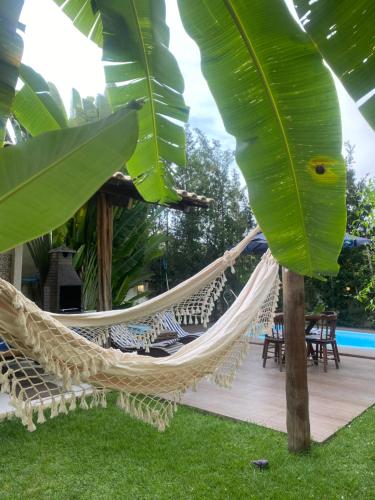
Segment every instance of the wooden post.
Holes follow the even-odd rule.
[[[304,302],[304,278],[302,276],[283,268],[283,293],[285,340],[286,362],[286,392],[288,447],[289,451],[294,452],[298,452],[309,449],[310,444],[310,431],[307,374],[307,361],[305,337]]]
[[[15,287],[19,290],[21,290],[22,282],[22,273],[23,251],[23,245],[18,245],[13,251],[12,274],[12,282]]]
[[[98,301],[97,308],[99,311],[112,310],[112,254],[113,232],[113,210],[110,201],[105,193],[99,192],[97,199],[97,251],[98,273]]]

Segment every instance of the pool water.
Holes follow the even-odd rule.
[[[345,347],[357,348],[366,349],[375,349],[375,334],[369,333],[356,332],[347,330],[342,330],[336,329],[336,337],[338,346]]]
[[[363,349],[375,349],[375,333],[360,332],[347,330],[336,329],[336,337],[337,343],[339,347],[345,347]],[[265,335],[260,335],[259,338],[263,340]]]

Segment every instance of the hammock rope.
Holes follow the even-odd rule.
[[[85,410],[89,407],[85,396],[90,395],[90,407],[106,405],[106,390],[118,391],[118,406],[131,415],[164,430],[171,420],[182,394],[189,388],[194,388],[200,380],[208,376],[217,384],[227,387],[231,384],[239,365],[246,354],[249,346],[249,335],[270,331],[278,298],[279,286],[278,265],[269,252],[263,257],[240,294],[223,316],[202,335],[167,358],[155,358],[126,353],[110,348],[106,349],[86,338],[62,323],[56,316],[41,310],[6,281],[0,280],[0,334],[12,349],[5,355],[0,352],[0,376],[1,392],[9,393],[11,404],[16,413],[10,411],[8,417],[17,416],[30,431],[35,430],[35,423],[42,423],[46,420],[44,410],[50,406],[51,418],[75,409],[78,405]],[[240,252],[239,245],[225,256],[201,271],[202,283],[190,277],[189,291],[195,294],[218,278],[233,262]],[[127,310],[126,323],[159,314],[166,310],[173,311],[173,290],[147,302],[153,302],[149,309],[143,304]],[[93,315],[100,324],[94,326],[111,330],[114,325],[125,323],[123,316],[119,322],[119,312],[115,310],[114,314],[104,313]],[[177,304],[189,298],[182,286],[178,285]],[[78,319],[64,316],[63,319],[76,324]],[[219,288],[216,284],[212,293],[217,294]],[[92,315],[83,320],[92,323]],[[190,316],[197,316],[196,308]]]
[[[256,226],[241,242],[196,274],[173,288],[158,296],[131,308],[121,310],[67,315],[61,314],[52,314],[53,317],[89,340],[103,346],[108,345],[111,336],[113,340],[120,336],[128,346],[138,349],[144,348],[147,353],[150,344],[165,330],[163,320],[166,313],[171,314],[178,323],[184,325],[201,324],[206,328],[216,302],[224,288],[227,279],[225,273],[229,267],[234,274],[235,261],[247,245],[258,233],[260,229]]]

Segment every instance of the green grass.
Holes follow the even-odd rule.
[[[375,498],[375,408],[373,407],[324,445],[313,444],[310,453],[297,456],[289,454],[286,449],[286,435],[251,424],[237,422],[181,407],[166,433],[159,433],[147,425],[129,418],[115,406],[111,396],[109,408],[75,412],[67,416],[62,415],[39,426],[34,433],[28,433],[17,420],[0,424],[0,499],[7,499],[189,499],[269,499],[309,498],[322,499]],[[271,465],[267,471],[255,471],[250,460],[267,457]]]

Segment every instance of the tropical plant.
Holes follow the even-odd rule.
[[[340,251],[345,228],[345,175],[341,152],[341,134],[338,105],[333,82],[327,69],[323,66],[320,45],[327,45],[315,32],[313,42],[298,26],[291,17],[285,3],[260,0],[249,3],[244,0],[214,0],[210,2],[179,0],[180,13],[186,29],[199,45],[202,57],[202,69],[217,103],[227,129],[237,140],[237,159],[248,185],[251,204],[258,220],[266,234],[274,254],[282,264],[300,273],[313,276],[338,272],[337,257]],[[142,26],[147,26],[147,32],[160,38],[161,26],[158,16],[164,20],[164,3],[160,1],[96,1],[91,11],[87,1],[55,0],[79,29],[99,45],[110,46],[109,54],[123,70],[128,68],[129,74],[121,73],[121,80],[130,82],[135,61],[142,66],[145,61],[141,56],[142,40],[134,36],[134,14],[142,11]],[[353,34],[345,23],[345,36],[341,37],[342,51],[330,51],[331,64],[352,46]],[[373,60],[369,59],[367,69],[358,73],[372,88]],[[370,2],[361,2],[361,8],[367,8],[367,23],[374,19],[374,9]],[[159,55],[156,41],[149,35],[147,53]],[[360,51],[352,50],[351,63],[359,64]],[[343,83],[349,87],[355,85],[343,71]],[[361,49],[371,44],[361,37]],[[323,205],[325,217],[317,217]],[[115,82],[107,72],[108,85]],[[168,66],[168,77],[173,78],[172,68]],[[347,14],[352,11],[345,0]],[[328,232],[326,227],[336,227]],[[303,9],[302,0],[298,6]]]
[[[95,2],[54,0],[73,21],[76,27],[103,48],[108,96],[114,109],[135,98],[144,100],[144,106],[139,115],[140,133],[137,149],[127,165],[128,170],[142,196],[149,201],[175,201],[179,198],[173,186],[173,182],[167,163],[185,165],[185,143],[184,130],[181,124],[187,121],[188,111],[182,96],[184,85],[183,79],[175,59],[168,49],[169,43],[169,30],[165,22],[165,0],[139,1],[96,0]]]
[[[361,106],[364,116],[373,124],[375,97],[365,93],[374,88],[375,63],[372,31],[375,24],[375,4],[370,0],[359,0],[353,9],[351,1],[333,2],[297,0],[297,6],[305,17],[305,33],[292,19],[284,2],[271,0],[177,0],[183,24],[200,48],[203,72],[215,98],[226,128],[236,139],[236,158],[246,180],[253,210],[269,242],[273,254],[284,267],[303,275],[318,277],[338,272],[337,260],[345,231],[345,168],[341,153],[341,130],[338,104],[333,82],[328,69],[323,66],[324,55],[353,98],[366,100]],[[176,198],[167,167],[168,161],[181,164],[183,133],[173,120],[185,121],[187,113],[182,99],[183,83],[178,68],[168,49],[169,32],[165,22],[165,4],[163,0],[55,0],[81,31],[103,46],[107,82],[113,108],[119,106],[135,95],[143,100],[148,113],[141,118],[140,138],[130,172],[145,200],[169,201]],[[8,223],[0,250],[25,238],[26,230],[20,221],[23,214],[19,208],[21,199],[29,209],[32,191],[53,214],[57,207],[46,188],[51,187],[43,175],[36,176],[29,193],[22,188],[33,174],[22,165],[23,154],[33,161],[33,172],[44,170],[43,157],[35,154],[35,148],[48,150],[57,138],[65,141],[65,155],[69,159],[68,142],[74,134],[70,129],[42,134],[26,144],[23,151],[7,154],[0,150],[0,161],[6,160],[5,168],[0,169],[0,181],[12,176],[16,162],[20,162],[23,185],[14,180],[0,198],[0,223]],[[309,435],[306,373],[302,372],[306,364],[305,356],[290,355],[287,341],[287,377],[288,429],[301,430],[289,440],[294,451],[308,446]],[[15,57],[0,81],[2,87],[18,75],[20,50],[14,50],[17,9],[6,0],[0,11],[0,27],[6,25],[8,13],[4,5],[11,7],[11,32],[0,35],[1,51],[11,46]],[[14,90],[11,84],[0,107],[2,125],[9,114]],[[88,164],[77,162],[75,185],[83,178],[91,179]],[[115,158],[129,161],[133,149],[133,137]],[[26,218],[30,234],[40,232],[35,211],[32,218]],[[296,284],[302,294],[302,279],[287,271],[285,277]],[[287,336],[302,347],[294,351],[303,353],[303,338],[299,340],[296,329]],[[94,169],[91,186],[81,194],[87,198],[99,177],[99,171]],[[93,128],[98,132],[100,122],[81,127],[89,136]],[[10,225],[20,229],[21,237],[10,237]],[[51,216],[46,223],[51,227],[59,221]],[[129,121],[122,115],[124,128]],[[69,197],[70,189],[65,189],[64,196]],[[101,143],[107,154],[108,144]],[[291,316],[286,314],[286,328]],[[300,374],[299,387],[294,383]],[[91,141],[94,150],[97,143]]]
[[[19,76],[24,85],[16,94],[12,110],[17,120],[28,133],[33,137],[45,132],[53,130],[59,130],[67,127],[68,123],[64,105],[58,92],[55,87],[48,83],[36,72],[28,66],[21,64]]]
[[[157,212],[150,218],[148,206],[137,201],[134,206],[126,208],[120,207],[114,207],[113,232],[112,285],[112,299],[114,307],[128,307],[142,297],[148,295],[148,292],[133,295],[130,297],[129,292],[147,280],[151,277],[151,263],[163,254],[162,245],[165,239],[165,235],[152,231],[152,219],[157,216]],[[73,219],[69,220],[64,231],[62,231],[64,241],[69,247],[78,251],[74,257],[74,264],[83,281],[84,310],[96,309],[98,294],[98,270],[96,246],[96,200],[92,198],[76,215]]]
[[[45,81],[43,77],[30,68],[22,65],[21,72],[25,85],[16,95],[13,111],[16,118],[12,121],[13,126],[26,130],[28,134],[36,134],[64,126],[71,127],[94,122],[110,114],[110,106],[106,96],[100,95],[93,97],[82,98],[77,90],[73,89],[69,117],[67,116],[59,94],[54,85]],[[137,204],[130,209],[115,208],[114,215],[113,264],[112,285],[113,303],[115,307],[123,307],[129,305],[147,293],[134,296],[129,300],[127,296],[130,290],[150,277],[149,264],[161,255],[161,244],[165,237],[160,234],[151,234],[151,220],[148,216],[148,207]],[[74,264],[83,281],[83,305],[86,311],[97,307],[98,287],[98,275],[96,237],[96,201],[95,197],[78,209],[72,218],[49,234],[38,238],[28,243],[29,250],[40,275],[42,285],[48,269],[48,253],[51,248],[64,244],[77,251],[74,260]],[[64,117],[64,121],[50,119],[55,116]],[[33,118],[36,111],[39,117],[37,121]],[[28,101],[35,104],[27,107]],[[53,97],[49,89],[54,89]]]
[[[110,176],[113,172],[121,168],[125,160],[131,157],[137,138],[136,111],[127,107],[100,121],[79,127],[56,130],[39,135],[29,141],[0,150],[0,224],[1,228],[0,249],[4,251],[45,233],[62,224],[77,211],[80,207]],[[107,153],[103,162],[103,151]]]
[[[151,214],[148,206],[140,202],[136,202],[132,208],[123,208],[119,207],[115,210],[114,220],[113,258],[112,291],[113,303],[115,307],[129,306],[142,297],[147,296],[150,291],[144,291],[130,297],[129,292],[137,286],[151,279],[153,274],[151,264],[164,254],[164,244],[167,237],[161,232],[152,230],[153,222],[158,215],[158,210]]]
[[[17,101],[18,116],[25,120],[29,117],[28,126],[34,138],[18,145],[0,149],[0,224],[2,228],[0,238],[0,252],[44,234],[63,223],[116,171],[120,169],[131,156],[135,148],[138,136],[137,111],[141,105],[134,103],[97,122],[79,127],[50,130],[52,125],[64,118],[57,112],[55,88],[45,87],[34,72],[23,66],[22,71],[25,84]],[[7,0],[0,5],[0,146],[5,135],[5,125],[14,104],[15,87],[19,72],[23,46],[21,37],[17,32],[19,14],[23,4],[21,0],[11,1]],[[41,114],[41,109],[55,109],[48,117]],[[43,129],[48,120],[48,132],[43,133]],[[58,125],[64,125],[61,120]]]
[[[371,289],[373,270],[375,263],[372,245],[355,248],[343,248],[339,257],[340,270],[337,276],[331,277],[325,282],[309,279],[305,279],[305,288],[306,310],[315,310],[318,303],[324,304],[324,309],[337,311],[339,324],[345,326],[350,326],[367,328],[375,326],[375,316],[371,311]],[[357,180],[355,173],[355,147],[346,142],[347,184],[347,232],[350,234],[365,237],[371,241],[375,240],[375,225],[371,223],[375,213],[375,203],[371,203],[371,198],[373,191],[373,179],[367,177]]]
[[[284,265],[303,274],[314,275],[337,272],[336,260],[340,250],[345,227],[344,202],[345,183],[344,166],[340,155],[341,141],[338,106],[333,84],[328,71],[322,64],[322,53],[354,97],[365,98],[364,94],[372,85],[374,59],[371,55],[370,28],[374,24],[375,8],[369,0],[362,0],[358,8],[351,9],[348,0],[341,2],[339,11],[320,2],[313,2],[303,20],[307,34],[292,20],[284,3],[258,0],[249,5],[245,0],[215,0],[208,2],[179,0],[179,8],[184,25],[201,49],[203,71],[217,102],[227,129],[237,137],[237,158],[248,184],[251,204],[277,258]],[[180,97],[183,89],[179,71],[168,49],[168,29],[165,23],[165,6],[163,0],[117,1],[56,0],[78,29],[104,48],[104,58],[110,60],[106,67],[108,87],[113,107],[123,103],[131,96],[144,98],[148,111],[140,140],[131,173],[145,198],[166,200],[174,194],[163,158],[178,162],[182,144],[181,130],[169,124],[176,118],[186,120],[186,109]],[[341,23],[335,33],[326,30],[325,19],[339,19]],[[371,122],[372,97],[361,108]],[[142,152],[150,151],[154,160],[144,168]],[[359,34],[352,27],[352,20],[365,20]],[[302,0],[296,3],[300,13],[306,14],[307,1]],[[325,206],[324,217],[319,217],[321,206]],[[278,23],[270,25],[272,18],[278,18]],[[281,204],[284,208],[282,215],[278,209]]]
[[[295,0],[294,3],[304,28],[324,59],[328,63],[347,91],[358,105],[361,113],[371,126],[375,129],[375,95],[373,91],[374,87],[375,61],[374,54],[374,34],[375,4],[370,0],[359,0],[354,3],[350,0],[341,0],[337,2],[302,0]]]
[[[2,147],[6,131],[6,123],[12,107],[15,93],[15,88],[18,78],[20,64],[23,51],[23,39],[17,31],[20,26],[18,21],[23,5],[23,0],[6,0],[0,3],[0,66],[1,70],[0,75],[0,147]]]

